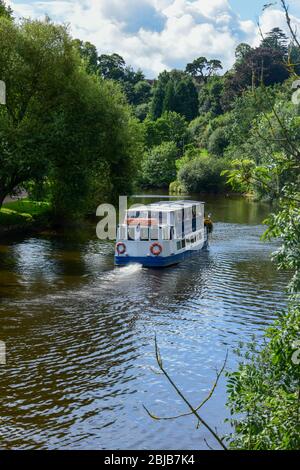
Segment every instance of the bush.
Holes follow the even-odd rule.
[[[227,135],[226,128],[222,127],[220,127],[213,131],[213,132],[210,136],[208,142],[208,149],[211,154],[221,157],[224,155],[225,150],[229,144],[229,140]]]
[[[176,178],[176,169],[175,162],[178,156],[178,150],[174,142],[165,142],[160,145],[155,147],[146,154],[142,167],[142,180],[144,185],[159,188],[168,187],[171,182]]]
[[[228,164],[226,160],[209,157],[200,157],[202,158],[195,159],[183,166],[178,173],[178,180],[187,192],[195,193],[204,192],[218,192],[223,191],[226,187],[226,178],[220,173],[228,167]]]
[[[299,391],[300,377],[299,357],[300,333],[300,308],[294,305],[287,313],[281,314],[274,326],[268,329],[265,344],[260,351],[255,351],[255,346],[251,347],[253,351],[250,358],[240,365],[238,371],[229,374],[228,386],[229,400],[228,404],[231,410],[231,414],[239,418],[230,420],[236,432],[231,438],[231,447],[237,449],[262,450],[293,450],[300,449]]]

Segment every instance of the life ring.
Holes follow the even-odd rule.
[[[118,254],[118,255],[122,255],[125,254],[126,250],[126,245],[122,242],[118,242],[120,243],[117,243],[116,247]]]
[[[157,256],[158,256],[162,253],[163,249],[161,244],[156,242],[151,245],[150,250],[152,254],[152,255]]]

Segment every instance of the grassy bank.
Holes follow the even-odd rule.
[[[48,224],[49,218],[50,207],[49,203],[32,201],[28,199],[21,200],[10,202],[3,205],[0,211],[0,234],[20,230],[37,226],[43,226]]]

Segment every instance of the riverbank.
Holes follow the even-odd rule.
[[[42,202],[32,201],[28,199],[20,199],[22,200],[13,201],[5,203],[0,210],[0,237],[8,234],[40,230],[49,226],[50,222],[49,214],[50,212],[50,204],[46,202]]]

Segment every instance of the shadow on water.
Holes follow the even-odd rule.
[[[143,403],[158,415],[180,412],[185,409],[161,377],[150,370],[155,365],[153,337],[157,334],[165,364],[177,383],[195,404],[199,403],[215,379],[215,368],[221,366],[228,348],[230,352],[229,367],[236,367],[236,358],[233,351],[240,341],[249,341],[254,333],[260,338],[264,327],[272,321],[277,310],[285,306],[286,274],[277,272],[270,260],[270,253],[277,245],[259,241],[264,229],[260,224],[268,214],[268,206],[249,202],[242,198],[206,198],[216,224],[210,249],[177,266],[162,270],[148,270],[136,265],[115,269],[113,265],[114,244],[96,240],[94,227],[86,227],[82,232],[60,235],[46,234],[0,243],[0,304],[1,340],[7,344],[7,365],[0,368],[1,398],[0,404],[2,448],[16,448],[179,449],[194,449],[204,447],[203,438],[210,440],[203,429],[196,430],[192,418],[185,418],[179,422],[151,422],[142,409]],[[223,422],[227,414],[225,407],[225,384],[223,379],[213,400],[208,403],[204,412],[207,420],[223,432],[227,429]]]

